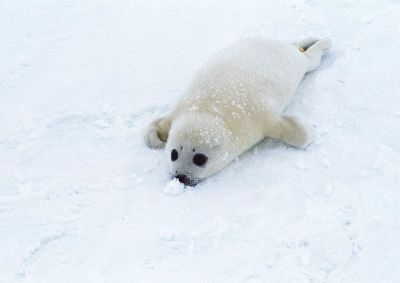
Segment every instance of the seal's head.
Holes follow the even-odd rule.
[[[223,122],[220,118],[202,113],[191,113],[182,116],[175,120],[170,130],[166,148],[170,161],[170,173],[172,177],[179,179],[179,181],[189,186],[194,186],[200,181],[222,169],[231,160],[228,148],[230,133],[225,127]]]

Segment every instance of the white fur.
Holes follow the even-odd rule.
[[[266,137],[278,139],[297,147],[304,147],[311,141],[307,128],[297,118],[282,115],[282,111],[286,108],[304,75],[319,65],[323,54],[330,46],[330,40],[307,39],[294,45],[262,38],[253,38],[239,41],[225,48],[212,57],[200,68],[180,101],[169,115],[153,122],[146,129],[145,137],[149,147],[160,148],[166,143],[168,152],[175,148],[179,153],[179,159],[171,163],[171,174],[185,174],[196,180],[202,179],[216,173],[233,159]],[[206,166],[200,167],[193,164],[192,157],[196,152],[205,154],[209,158]]]

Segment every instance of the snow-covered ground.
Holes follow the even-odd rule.
[[[38,1],[2,0],[0,7],[0,282],[119,282],[336,282],[391,283],[400,282],[400,9],[400,1],[181,1]],[[168,183],[166,153],[146,148],[141,133],[144,124],[168,111],[184,90],[197,68],[214,52],[237,39],[256,35],[294,41],[309,36],[330,37],[334,45],[318,70],[306,77],[288,111],[300,116],[313,127],[314,143],[306,150],[297,150],[272,141],[264,141],[217,175],[182,194],[172,196],[164,193],[177,187]]]

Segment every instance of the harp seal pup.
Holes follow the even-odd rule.
[[[170,161],[170,174],[186,185],[193,186],[201,180],[218,172],[239,155],[265,138],[276,139],[295,147],[304,148],[310,143],[310,134],[308,128],[295,117],[281,114],[289,103],[304,75],[313,70],[320,64],[323,53],[331,47],[330,39],[319,39],[309,38],[293,44],[262,38],[250,38],[237,41],[214,55],[200,67],[184,94],[170,114],[154,121],[147,126],[144,135],[149,148],[161,148],[166,146]]]

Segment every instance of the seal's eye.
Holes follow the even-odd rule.
[[[208,159],[208,157],[207,156],[203,154],[198,153],[193,156],[193,160],[192,160],[195,165],[202,167],[204,167]]]
[[[171,161],[176,161],[178,158],[178,153],[176,149],[173,149],[171,152]]]

